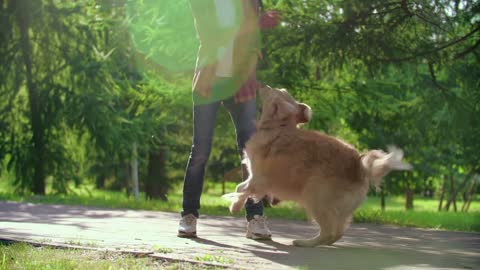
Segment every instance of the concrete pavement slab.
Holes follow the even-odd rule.
[[[317,231],[317,226],[309,222],[274,219],[268,221],[274,237],[271,241],[253,241],[245,238],[245,219],[236,217],[201,216],[198,222],[198,239],[177,238],[176,234],[180,215],[176,213],[119,209],[114,210],[90,207],[10,202],[0,202],[0,239],[5,239],[65,246],[83,246],[96,249],[107,249],[121,251],[134,251],[165,259],[209,262],[213,261],[228,268],[251,269],[383,269],[390,270],[413,269],[480,269],[480,233],[470,233],[442,231],[367,224],[353,224],[342,239],[330,247],[300,248],[290,245],[293,239],[313,236]]]

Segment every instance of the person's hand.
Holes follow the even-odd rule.
[[[279,11],[270,10],[272,11],[267,11],[261,15],[259,19],[260,27],[262,29],[268,29],[276,27],[280,23],[281,19],[281,15]]]

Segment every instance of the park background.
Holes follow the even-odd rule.
[[[96,0],[71,1],[51,0],[0,0],[0,166],[0,199],[46,203],[78,204],[120,208],[180,211],[183,176],[191,146],[192,126],[191,81],[198,45],[190,9],[187,0]],[[368,149],[385,149],[390,143],[401,147],[415,170],[389,174],[380,190],[371,190],[369,197],[354,216],[354,222],[369,222],[465,231],[480,231],[480,52],[480,5],[479,1],[411,0],[340,0],[322,1],[264,0],[265,9],[279,10],[284,18],[281,26],[262,33],[263,56],[258,73],[259,81],[272,86],[287,88],[296,99],[310,105],[314,111],[313,120],[303,128],[317,130],[342,138],[361,151]],[[201,214],[228,215],[227,202],[220,199],[221,193],[234,190],[235,170],[240,164],[236,147],[234,129],[226,110],[218,114],[214,143],[207,170]],[[268,216],[306,220],[303,210],[287,202],[265,212]]]

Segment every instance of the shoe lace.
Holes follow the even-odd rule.
[[[253,220],[252,218],[252,223],[254,224],[258,224],[261,225],[266,226],[268,225],[267,218],[264,216],[255,216]]]
[[[189,216],[191,215],[187,216],[184,218],[185,223],[188,225],[192,225],[195,221],[195,217],[193,216]]]

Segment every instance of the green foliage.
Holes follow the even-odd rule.
[[[109,101],[114,98],[115,88],[111,76],[107,76],[107,66],[104,58],[99,57],[100,38],[86,25],[77,22],[102,20],[90,11],[95,8],[90,2],[81,5],[61,4],[50,2],[7,1],[1,8],[2,18],[9,22],[5,27],[11,26],[11,33],[7,37],[6,48],[2,51],[7,61],[0,71],[5,79],[0,84],[0,88],[10,97],[8,105],[5,109],[5,119],[9,122],[10,130],[6,143],[10,147],[3,152],[10,156],[8,169],[13,170],[16,176],[16,184],[21,191],[45,192],[44,182],[47,176],[54,175],[58,180],[54,188],[60,192],[65,192],[64,180],[79,180],[76,170],[77,157],[66,149],[68,137],[72,133],[82,135],[76,131],[80,128],[71,123],[78,118],[86,119],[85,111],[96,111],[96,115],[107,115]],[[82,98],[90,93],[96,93],[88,96],[88,101],[94,101],[89,104],[82,104]],[[8,47],[17,48],[9,52]]]
[[[197,39],[190,7],[189,1],[185,0],[165,0],[161,1],[149,0],[138,1],[134,0],[128,0],[126,3],[126,12],[127,16],[126,21],[133,44],[136,50],[138,59],[142,61],[146,68],[156,66],[161,69],[172,72],[185,71],[191,72],[195,66],[196,54],[199,43]]]
[[[361,1],[350,0],[338,1],[272,1],[265,1],[267,8],[281,10],[284,21],[281,27],[265,35],[267,68],[261,72],[261,78],[271,84],[289,87],[297,98],[311,105],[315,113],[310,128],[319,129],[343,137],[360,149],[375,148],[385,149],[388,144],[396,144],[404,149],[408,161],[415,165],[413,173],[393,174],[387,178],[388,191],[400,194],[407,186],[420,191],[426,187],[429,179],[439,179],[441,175],[454,174],[458,182],[470,172],[479,173],[478,136],[478,124],[480,112],[479,101],[480,86],[478,80],[479,61],[478,48],[480,38],[479,18],[477,14],[480,5],[475,1]]]
[[[132,143],[138,142],[141,166],[146,167],[145,158],[152,147],[161,144],[170,144],[180,137],[168,134],[167,129],[171,132],[185,123],[179,118],[184,114],[189,82],[178,75],[175,83],[159,80],[159,76],[152,78],[141,76],[136,69],[136,57],[133,53],[134,49],[129,41],[130,34],[124,25],[126,18],[122,6],[109,1],[73,3],[42,1],[30,4],[21,0],[18,5],[10,1],[0,5],[2,18],[8,23],[2,25],[2,36],[6,41],[0,52],[7,61],[0,71],[4,79],[0,83],[0,90],[5,98],[0,102],[2,112],[0,124],[2,139],[0,143],[0,159],[8,158],[7,170],[14,172],[16,185],[19,191],[45,193],[45,188],[34,190],[35,182],[45,182],[48,176],[54,178],[52,189],[61,193],[68,192],[66,183],[72,180],[78,184],[84,176],[111,175],[131,159]],[[27,79],[26,64],[22,60],[27,59],[33,66],[30,86],[23,83]],[[21,25],[25,21],[31,35],[21,40]],[[31,44],[31,54],[26,51],[15,53],[14,48],[19,48],[24,44]],[[34,165],[37,161],[43,173],[37,180],[34,176],[40,170]],[[35,111],[27,104],[35,102],[42,105]],[[170,111],[175,105],[177,116]],[[34,122],[36,113],[39,120]],[[35,142],[35,137],[41,138]]]
[[[188,1],[154,0],[49,1],[0,0],[0,97],[0,179],[11,179],[20,193],[72,193],[72,185],[96,179],[98,186],[130,191],[128,164],[134,158],[138,158],[141,179],[148,178],[149,156],[163,148],[166,152],[165,174],[158,182],[167,190],[182,179],[191,144],[191,101],[190,82],[198,45]],[[409,189],[418,193],[427,188],[439,193],[443,178],[453,177],[453,189],[446,197],[465,192],[480,172],[480,86],[479,82],[480,6],[477,1],[432,1],[328,0],[322,1],[264,0],[265,9],[280,10],[284,22],[278,27],[263,33],[264,56],[258,76],[263,83],[288,88],[297,99],[310,105],[316,113],[307,128],[321,130],[344,139],[362,151],[373,148],[385,149],[389,143],[400,146],[415,169],[410,173],[393,173],[385,180],[387,193],[400,194]],[[223,173],[239,165],[233,126],[226,112],[221,110],[217,120],[216,135],[207,174],[213,181],[221,179]],[[132,144],[138,145],[138,157],[132,157]]]

